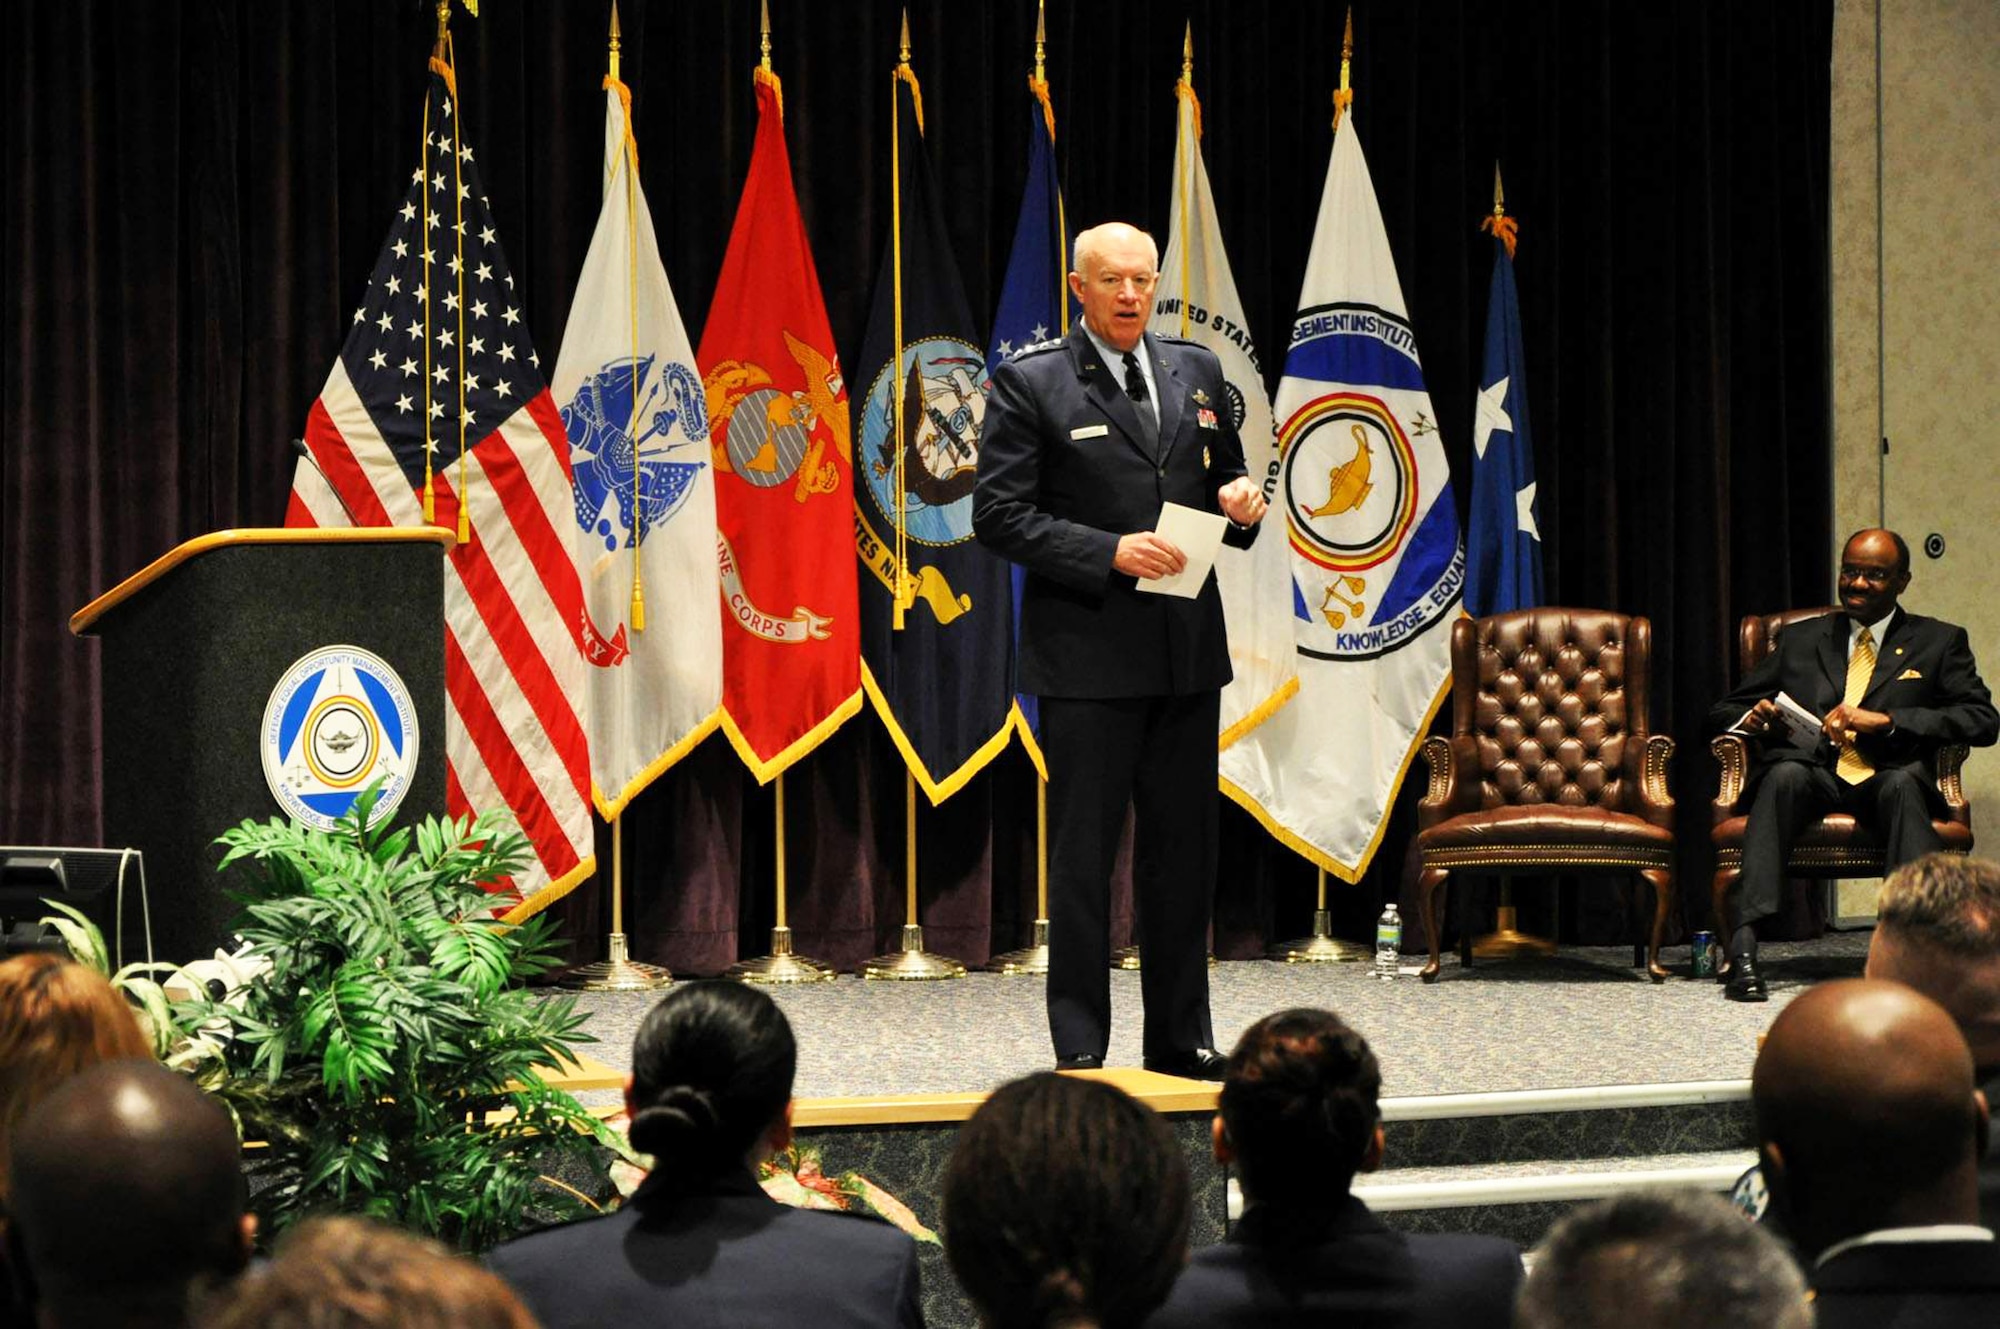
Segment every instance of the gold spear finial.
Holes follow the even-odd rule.
[[[1343,113],[1352,105],[1352,94],[1350,80],[1350,69],[1353,50],[1353,12],[1350,4],[1346,14],[1342,46],[1339,89],[1334,95],[1334,111],[1333,126],[1337,131]]]
[[[1499,217],[1504,215],[1504,197],[1500,167],[1497,158],[1495,162],[1493,197],[1493,216]]]
[[[1186,23],[1184,29],[1183,57],[1182,74],[1183,80],[1191,84],[1193,62],[1192,27],[1190,18]]]
[[[760,68],[767,72],[771,71],[771,33],[768,0],[761,0],[760,9]]]
[[[1035,56],[1034,79],[1038,82],[1045,81],[1045,0],[1037,0],[1037,24],[1035,34]]]
[[[906,67],[910,64],[911,42],[907,6],[902,11],[901,19],[899,65]]]
[[[620,80],[621,33],[616,0],[612,1],[610,17],[608,72],[611,79]]]

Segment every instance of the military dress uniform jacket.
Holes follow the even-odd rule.
[[[1156,529],[1164,502],[1218,513],[1217,490],[1246,471],[1220,364],[1211,352],[1191,342],[1147,333],[1141,345],[1153,364],[1158,401],[1159,445],[1150,447],[1135,404],[1124,394],[1122,366],[1106,364],[1079,322],[1066,339],[1022,350],[996,367],[983,423],[974,516],[974,530],[983,544],[1025,569],[1018,649],[1020,692],[1077,699],[1176,696],[1221,688],[1231,677],[1221,600],[1212,574],[1195,599],[1137,591],[1135,578],[1112,569],[1119,536]],[[1224,540],[1235,547],[1249,547],[1257,528],[1231,526]]]
[[[1889,733],[1859,737],[1856,750],[1878,771],[1909,767],[1936,802],[1934,758],[1939,747],[1949,743],[1992,745],[2000,725],[1988,688],[1980,678],[1964,627],[1897,609],[1877,646],[1877,664],[1859,706],[1891,715],[1895,725]],[[1842,611],[1790,624],[1779,635],[1773,651],[1710,711],[1710,726],[1718,731],[1735,725],[1757,701],[1783,691],[1822,717],[1841,703],[1845,689],[1851,619]],[[1838,753],[1823,734],[1812,748],[1772,740],[1759,744],[1752,779],[1776,761],[1802,761],[1833,768]]]

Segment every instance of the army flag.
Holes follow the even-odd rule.
[[[1482,224],[1495,232],[1494,259],[1485,332],[1483,365],[1474,409],[1474,454],[1468,537],[1466,607],[1478,616],[1540,605],[1544,598],[1533,445],[1530,431],[1520,315],[1512,260],[1518,232],[1513,220],[1497,212]]]
[[[816,747],[861,706],[856,569],[851,556],[854,476],[845,385],[794,189],[784,132],[782,85],[772,72],[760,68],[753,76],[759,116],[749,169],[698,353],[708,409],[710,453],[715,479],[725,663],[723,726],[738,755],[761,783],[770,780]]]
[[[586,606],[593,797],[602,816],[615,819],[633,797],[714,729],[722,701],[722,644],[713,475],[709,465],[707,416],[700,376],[661,260],[647,199],[640,184],[625,84],[607,79],[602,209],[571,304],[571,315],[550,386],[569,439],[574,499],[572,537]]]
[[[1054,115],[1046,80],[1031,78],[1030,143],[1026,181],[1009,259],[997,307],[982,389],[990,389],[991,374],[1002,359],[1026,346],[1067,335],[1071,301],[1067,286],[1067,233],[1054,154]],[[1009,688],[1014,690],[1012,722],[1035,767],[1046,778],[1046,764],[1040,748],[1038,698],[1014,688],[1015,673],[1009,675]],[[1018,652],[1019,606],[1025,571],[1018,565],[1010,565],[1011,623]]]
[[[412,176],[342,348],[309,415],[286,521],[287,526],[442,526],[456,531],[445,574],[446,790],[451,815],[509,809],[533,845],[535,862],[512,882],[523,898],[507,916],[526,917],[565,893],[594,871],[588,733],[585,609],[572,550],[575,522],[567,436],[522,320],[521,301],[496,233],[472,146],[463,138],[453,77],[435,60],[424,110],[424,136]]]
[[[1178,125],[1168,241],[1150,325],[1154,332],[1191,339],[1213,351],[1220,361],[1247,468],[1275,509],[1279,456],[1269,400],[1224,245],[1202,153],[1200,105],[1189,76],[1176,83]],[[1225,546],[1217,554],[1215,573],[1224,610],[1233,677],[1222,693],[1219,742],[1225,749],[1264,721],[1295,694],[1299,685],[1294,643],[1290,557],[1286,542],[1271,531],[1246,550]]]
[[[1299,692],[1291,702],[1221,754],[1223,788],[1281,840],[1345,881],[1359,878],[1379,845],[1389,805],[1449,682],[1449,629],[1464,587],[1464,562],[1448,472],[1410,323],[1353,116],[1338,128],[1276,403],[1281,468],[1271,516],[1282,521],[1290,552]]]
[[[986,362],[947,241],[921,129],[920,90],[906,63],[894,82],[896,172],[892,229],[879,272],[860,361],[864,391],[853,407],[858,474],[854,530],[862,566],[863,684],[915,779],[934,804],[956,792],[1005,745],[1010,729],[1011,598],[1008,565],[972,538],[973,494],[985,400]]]

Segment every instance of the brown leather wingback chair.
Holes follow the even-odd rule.
[[[1749,745],[1739,735],[1723,734],[1711,740],[1711,750],[1722,767],[1718,794],[1712,806],[1711,840],[1717,852],[1711,897],[1718,939],[1727,939],[1734,931],[1729,903],[1730,891],[1741,876],[1744,833],[1749,807],[1744,794],[1749,765]],[[1785,868],[1794,878],[1880,877],[1884,872],[1883,845],[1877,836],[1848,813],[1835,813],[1810,826],[1790,847]],[[1947,818],[1932,821],[1948,852],[1966,854],[1973,846],[1969,804],[1964,797],[1960,772],[1969,750],[1965,744],[1941,746],[1935,760],[1937,783],[1947,809]],[[1738,678],[1745,676],[1774,650],[1778,634],[1790,625],[1838,611],[1833,605],[1742,618],[1738,635]]]
[[[1437,897],[1450,872],[1639,874],[1654,887],[1655,909],[1645,961],[1655,982],[1667,977],[1657,954],[1674,895],[1673,805],[1665,776],[1673,739],[1649,732],[1650,623],[1647,619],[1598,610],[1543,607],[1454,622],[1451,641],[1453,736],[1428,738],[1422,750],[1430,768],[1429,792],[1419,805],[1420,905],[1429,951],[1423,981],[1435,982],[1440,966]],[[1470,943],[1461,943],[1461,960],[1469,964]]]

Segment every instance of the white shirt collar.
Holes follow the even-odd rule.
[[[1955,1242],[1991,1242],[1996,1239],[1993,1231],[1976,1225],[1960,1224],[1935,1225],[1881,1229],[1860,1234],[1834,1244],[1822,1252],[1813,1267],[1820,1268],[1839,1255],[1861,1246],[1920,1243]]]
[[[1897,611],[1893,608],[1879,620],[1871,624],[1863,625],[1857,623],[1850,617],[1850,627],[1848,647],[1848,653],[1851,658],[1860,632],[1864,625],[1870,631],[1872,643],[1877,646],[1881,644],[1891,621]]]

